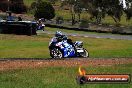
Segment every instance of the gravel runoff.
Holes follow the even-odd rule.
[[[67,59],[69,58],[61,60],[57,59],[59,60],[51,59],[35,59],[37,60],[33,59],[29,59],[31,60],[25,58],[25,60],[23,59],[15,59],[17,60],[13,59],[14,60],[9,59],[1,60],[0,63],[0,71],[10,70],[13,69],[17,69],[32,68],[47,67],[72,67],[87,66],[94,66],[92,67],[101,66],[110,66],[115,65],[128,64],[132,64],[132,58],[116,58],[104,59],[98,58],[100,59],[92,58],[77,58]]]

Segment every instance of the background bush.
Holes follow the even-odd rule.
[[[4,12],[8,11],[8,4],[10,9],[9,10],[14,13],[20,13],[27,12],[27,8],[24,4],[23,0],[10,0],[10,2],[9,4],[7,0],[0,2],[0,10],[4,11]]]
[[[89,21],[85,19],[82,19],[80,24],[79,27],[82,28],[88,28],[89,27],[89,23],[88,25]]]
[[[48,2],[42,2],[37,4],[35,5],[37,5],[36,8],[34,17],[37,19],[42,18],[50,20],[51,19],[55,17],[55,10],[52,5]]]
[[[5,11],[3,12],[7,11],[8,7],[8,3],[6,2],[0,2],[0,10]]]
[[[56,24],[62,24],[64,21],[63,16],[57,16],[56,19]]]

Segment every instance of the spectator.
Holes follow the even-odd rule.
[[[22,21],[22,19],[19,15],[18,20],[18,21]]]
[[[7,21],[14,21],[14,17],[13,17],[11,12],[9,12],[9,16],[7,17]]]

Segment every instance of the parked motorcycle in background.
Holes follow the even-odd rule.
[[[37,30],[43,30],[44,32],[44,28],[45,26],[43,22],[43,19],[42,18],[38,20],[37,23]]]

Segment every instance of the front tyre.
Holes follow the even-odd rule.
[[[82,50],[85,52],[81,52],[80,55],[80,56],[85,58],[89,57],[89,52],[85,49]]]
[[[50,56],[53,58],[59,58],[57,59],[63,58],[63,54],[59,48],[52,48],[54,49],[50,49]]]

